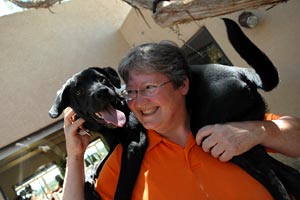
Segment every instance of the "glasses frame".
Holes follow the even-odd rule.
[[[126,90],[126,89],[122,91],[122,94],[128,102],[129,101],[133,100],[137,97],[138,93],[139,93],[144,96],[151,97],[155,96],[158,92],[160,87],[161,87],[167,84],[172,82],[172,80],[169,80],[159,84],[151,84],[147,85],[144,89],[140,89],[132,90],[134,89]],[[154,90],[154,93],[153,91],[151,95],[147,94],[147,90]],[[134,95],[133,97],[129,97],[129,94],[128,92],[129,90],[131,94]],[[150,86],[151,86],[151,88],[147,88]]]

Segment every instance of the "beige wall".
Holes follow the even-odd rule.
[[[280,4],[268,11],[264,8],[251,10],[260,17],[260,24],[253,29],[243,29],[250,39],[262,49],[271,59],[278,69],[280,74],[280,85],[273,91],[264,95],[267,100],[271,111],[276,113],[294,115],[300,116],[300,95],[299,91],[300,81],[300,60],[299,56],[300,48],[300,29],[298,20],[300,19],[300,1],[296,0],[291,0],[285,3]],[[144,10],[144,15],[152,28],[148,28],[143,20],[133,11],[131,11],[121,29],[124,36],[132,46],[141,42],[158,41],[165,39],[170,39],[176,41],[180,46],[184,43],[177,38],[177,34],[169,28],[161,28],[153,22],[150,12]],[[178,26],[181,34],[180,38],[186,41],[201,27],[205,25],[217,42],[234,65],[243,66],[248,66],[238,55],[231,46],[227,39],[224,26],[222,20],[218,17]],[[237,21],[238,15],[242,12],[238,12],[228,16]]]
[[[65,81],[69,77],[74,73],[88,66],[117,66],[120,59],[128,50],[130,46],[148,41],[158,41],[162,39],[170,39],[182,44],[173,30],[157,26],[152,20],[150,11],[143,11],[150,28],[146,24],[138,14],[125,3],[119,0],[107,1],[85,0],[74,0],[70,2],[54,6],[52,10],[55,14],[50,13],[47,9],[37,9],[2,17],[0,19],[0,61],[0,90],[1,94],[0,103],[1,120],[0,133],[0,148],[36,131],[55,121],[48,117],[48,111],[53,102],[56,92]],[[300,85],[300,60],[297,55],[300,49],[299,42],[300,29],[297,22],[300,17],[300,2],[296,0],[291,0],[286,3],[281,4],[268,11],[263,8],[254,11],[261,17],[261,22],[255,29],[243,29],[249,37],[264,51],[268,54],[280,72],[281,82],[278,88],[272,92],[265,95],[272,111],[283,114],[299,115],[300,111],[298,86]],[[202,26],[206,26],[231,61],[236,65],[247,66],[235,52],[227,41],[223,22],[217,17],[179,26],[180,38],[186,41]],[[236,20],[240,12],[228,16]]]
[[[120,33],[119,29],[131,8],[125,2],[113,0],[111,1],[93,0],[73,0],[73,1],[54,6],[51,10],[55,13],[51,13],[46,9],[35,9],[28,11],[7,16],[0,17],[0,45],[1,49],[0,54],[0,92],[1,96],[0,101],[0,119],[1,123],[0,130],[0,148],[7,145],[12,142],[42,128],[55,121],[49,118],[48,113],[56,94],[56,92],[69,77],[74,73],[88,66],[117,66],[119,58],[126,52],[129,46]]]

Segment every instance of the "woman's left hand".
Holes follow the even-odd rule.
[[[199,130],[196,136],[196,143],[202,147],[205,152],[210,152],[213,157],[217,158],[221,161],[224,162],[228,161],[234,157],[234,156],[239,155],[247,151],[261,142],[264,136],[264,131],[260,127],[252,126],[246,122],[235,122],[233,123],[209,125],[204,127]]]

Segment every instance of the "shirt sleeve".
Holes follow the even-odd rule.
[[[100,195],[102,200],[109,200],[114,199],[114,196],[117,184],[120,171],[120,167],[122,150],[122,146],[118,145],[109,157],[101,170],[96,183],[96,190]]]
[[[271,113],[266,113],[264,118],[266,118],[264,119],[268,121],[275,120],[281,117],[282,116]]]
[[[275,120],[281,117],[282,116],[271,113],[266,113],[264,119],[264,120],[268,121]],[[268,148],[265,147],[266,151],[269,153],[278,153],[272,149]]]

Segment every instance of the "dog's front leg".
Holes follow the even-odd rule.
[[[147,136],[146,134],[146,130],[140,131],[136,130],[128,134],[127,141],[129,141],[121,144],[123,149],[122,153],[121,166],[119,178],[118,183],[116,190],[114,200],[131,200],[132,192],[134,188],[136,180],[138,176],[140,169],[148,144]],[[130,139],[133,134],[138,137],[138,139],[134,138],[134,140],[128,140],[128,136]]]

